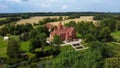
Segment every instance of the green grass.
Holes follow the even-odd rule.
[[[3,37],[0,36],[0,48],[6,47],[7,45],[7,41],[3,40]]]
[[[0,48],[0,57],[7,57],[7,50],[6,52],[7,47],[2,47],[4,48]]]
[[[60,48],[61,52],[72,51],[76,50],[71,46],[70,45],[68,46],[63,46]]]
[[[6,57],[7,56],[6,53],[7,49],[6,51],[7,47],[7,41],[3,40],[3,37],[0,36],[0,56],[2,57]],[[21,46],[20,49],[24,51],[28,51],[29,47],[29,41],[25,42],[21,42]],[[16,38],[17,40],[18,36],[10,36],[8,37]]]
[[[120,41],[120,31],[116,31],[118,30],[115,31],[111,33],[113,34],[111,34],[116,40]]]
[[[0,18],[0,20],[5,20],[7,18]]]
[[[7,45],[7,41],[5,41],[4,42],[3,37],[0,36],[0,56],[2,57],[6,57],[6,51]]]
[[[30,42],[28,41],[26,42],[21,42],[21,46],[20,49],[24,51],[28,51],[29,50],[29,46]]]
[[[76,36],[77,38],[81,38],[81,34],[77,33]]]
[[[111,49],[116,55],[120,55],[120,43],[115,42],[111,42],[107,44],[111,47]]]

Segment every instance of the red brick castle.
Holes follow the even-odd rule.
[[[63,23],[60,23],[56,26],[58,27],[53,28],[55,29],[50,33],[50,40],[54,40],[53,39],[55,35],[61,36],[59,37],[64,41],[73,41],[71,40],[76,39],[76,32],[74,27],[65,27],[61,24]]]

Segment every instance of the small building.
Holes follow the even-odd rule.
[[[63,23],[59,23],[50,34],[50,38],[49,36],[50,40],[54,40],[53,39],[55,35],[61,36],[59,37],[64,41],[68,41],[66,42],[73,41],[73,39],[76,39],[76,31],[74,27],[65,27],[61,24]]]
[[[6,41],[9,39],[8,35],[7,37],[6,35],[3,39]]]

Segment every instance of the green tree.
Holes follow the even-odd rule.
[[[36,48],[38,48],[42,47],[42,46],[40,42],[37,38],[33,38],[30,40],[30,44],[29,51],[32,53],[34,53]]]
[[[117,30],[120,30],[120,22],[117,22],[116,26]]]
[[[70,27],[75,27],[76,26],[76,22],[74,21],[70,21],[70,22],[65,24],[65,26]]]
[[[39,38],[40,36],[39,40],[41,43],[42,47],[42,51],[44,51],[44,46],[45,48],[47,36],[46,33],[40,33]]]
[[[62,42],[62,41],[60,37],[61,36],[55,35],[53,41],[53,43],[57,45],[58,47]]]
[[[7,53],[8,56],[12,58],[16,58],[20,56],[20,44],[18,40],[12,38],[8,40]]]
[[[64,18],[60,16],[58,19],[58,21],[62,21],[63,19]]]
[[[21,14],[21,18],[26,19],[30,18],[30,15],[28,14]]]
[[[106,18],[102,20],[100,24],[100,27],[103,28],[108,27],[111,32],[116,28],[116,21],[114,19],[108,18]]]
[[[79,60],[77,59],[79,55],[79,53],[75,51],[71,51],[69,52],[64,52],[60,53],[56,59],[52,62],[52,66],[51,64],[48,68],[73,68],[72,65],[76,63],[74,62]]]
[[[113,38],[110,33],[111,33],[108,27],[104,27],[106,28],[102,28],[99,33],[98,36],[98,40],[104,42],[108,42],[113,41]]]

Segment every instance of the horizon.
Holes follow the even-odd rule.
[[[119,13],[120,11],[120,7],[119,9],[120,3],[120,1],[114,0],[93,0],[89,1],[85,0],[43,0],[45,1],[41,0],[0,0],[0,9],[3,11],[0,11],[0,13],[28,13],[43,12],[54,12],[52,13],[59,12],[102,12]]]

